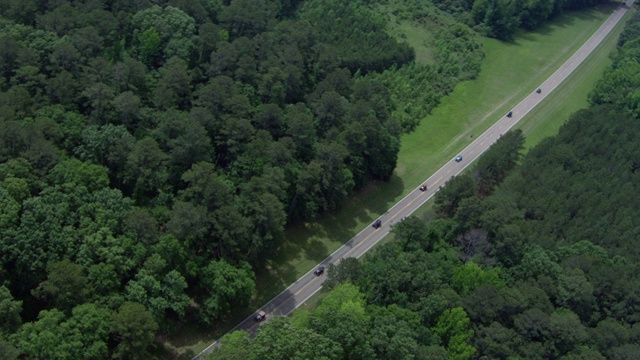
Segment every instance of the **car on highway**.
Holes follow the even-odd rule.
[[[319,276],[323,274],[325,270],[325,267],[324,266],[320,266],[314,270],[314,274],[317,276]]]
[[[462,157],[461,155],[458,155],[455,159],[456,162],[461,162],[463,158]]]
[[[266,318],[266,313],[264,311],[260,310],[253,319],[257,322],[261,322],[265,320]]]
[[[539,87],[536,91],[536,93],[540,94],[541,93],[541,89]]]
[[[381,227],[382,223],[381,219],[377,219],[372,225],[373,228],[377,229]]]
[[[424,192],[425,191],[427,190],[427,186],[428,185],[424,184],[420,186],[419,189],[419,190]]]
[[[513,113],[512,112],[511,110],[506,116],[509,118],[511,118]]]

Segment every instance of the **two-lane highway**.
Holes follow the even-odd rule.
[[[429,188],[423,192],[416,188],[380,217],[383,226],[377,229],[368,226],[327,258],[319,265],[337,264],[342,259],[352,257],[358,258],[370,249],[389,233],[391,225],[410,215],[432,197],[439,188],[445,184],[448,179],[460,173],[485,151],[504,133],[510,129],[566,79],[605,38],[614,27],[622,18],[632,4],[634,0],[627,0],[626,6],[620,6],[583,45],[580,49],[565,62],[562,66],[540,85],[541,92],[537,93],[535,89],[517,105],[513,108],[511,117],[504,116],[458,154],[464,158],[461,162],[450,161],[425,181]],[[325,276],[316,276],[312,269],[261,308],[267,313],[267,320],[274,316],[286,316],[302,304],[310,297],[321,289]],[[231,331],[244,330],[254,333],[260,324],[255,322],[252,315],[237,326]],[[212,351],[219,344],[218,340],[205,349],[196,359],[201,355]]]

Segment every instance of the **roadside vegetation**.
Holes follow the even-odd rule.
[[[516,126],[522,129],[526,138],[525,149],[532,148],[545,138],[556,134],[561,126],[568,120],[571,114],[581,109],[588,107],[589,94],[593,89],[597,81],[602,78],[605,70],[612,65],[612,55],[616,50],[617,42],[607,40],[590,55],[577,70],[554,91],[553,96],[548,97],[540,104],[527,114],[526,118]],[[618,39],[625,26],[621,21],[608,36],[613,39]]]
[[[192,0],[142,1],[0,1],[0,202],[3,210],[0,219],[0,358],[166,358],[193,355],[197,350],[173,348],[196,343],[190,336],[201,328],[219,335],[263,299],[282,289],[331,248],[310,237],[305,244],[287,241],[288,235],[333,216],[381,183],[388,185],[387,199],[365,209],[376,214],[405,189],[396,170],[403,134],[414,132],[458,82],[478,77],[484,55],[481,37],[471,29],[481,30],[485,21],[461,23],[438,7],[408,1],[396,15],[414,25],[435,25],[427,44],[430,59],[418,62],[413,48],[387,28],[388,18],[375,9],[402,4],[367,1]],[[365,213],[323,233],[337,243],[368,218]],[[342,352],[330,342],[317,338],[332,355]],[[571,9],[576,1],[565,1],[560,10]]]
[[[520,129],[507,133],[490,148],[467,173],[453,178],[436,196],[434,208],[437,217],[428,221],[411,216],[393,227],[394,240],[376,248],[365,260],[345,259],[337,266],[329,266],[326,287],[331,289],[314,309],[293,319],[277,318],[261,327],[255,339],[240,331],[223,338],[223,348],[206,357],[210,359],[307,358],[311,349],[325,359],[543,359],[631,359],[640,358],[640,330],[638,319],[639,258],[636,241],[638,236],[640,165],[640,123],[634,95],[640,91],[640,80],[635,76],[640,46],[637,35],[640,15],[635,14],[622,34],[612,64],[589,95],[590,106],[573,114],[555,136],[546,139],[522,156],[525,140]]]

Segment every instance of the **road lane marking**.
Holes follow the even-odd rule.
[[[630,1],[627,8],[621,9],[613,12],[605,22],[580,48],[569,60],[581,63],[595,50],[596,46],[601,42],[628,11],[635,1]],[[577,66],[571,69],[566,62],[541,85],[551,88],[533,105],[537,105],[540,102],[551,92],[557,87],[558,80],[564,81],[568,76],[566,72],[572,73]],[[516,108],[526,110],[523,115],[516,118],[515,121],[509,123],[499,120],[486,130],[485,134],[495,134],[495,126],[500,125],[499,130],[502,130],[502,125],[507,125],[507,131],[530,112],[530,107],[527,107],[527,102],[532,99],[526,99],[516,105]],[[415,202],[420,197],[416,197],[413,190],[405,196],[402,200],[397,203],[383,215],[391,213],[395,207],[401,204],[409,195],[415,197],[408,204],[399,211],[403,211],[409,206]],[[464,163],[462,168],[456,167],[452,169],[448,163],[443,166],[445,167],[449,166],[448,175],[453,169],[460,173],[466,169],[479,155]],[[334,251],[327,259],[331,258],[337,253],[341,251],[346,244],[353,240],[368,229],[367,226],[344,245]],[[346,253],[349,254],[362,245],[371,235],[380,232],[372,232]],[[211,351],[210,349],[220,342],[217,340],[195,357],[197,360],[201,355]],[[363,254],[380,241],[389,231],[382,236],[367,248]],[[237,329],[246,322],[252,319],[253,315],[236,326],[232,331]],[[463,149],[461,153],[466,153],[467,149],[477,145],[473,142]],[[312,279],[299,290],[296,294],[298,294],[315,280]],[[263,306],[266,307],[277,300],[277,296]],[[391,216],[390,221],[399,216],[400,212],[396,212],[396,214]],[[278,309],[291,299],[291,296],[276,308]],[[423,204],[436,194],[434,193],[425,198]],[[295,285],[300,285],[295,282],[288,287],[283,292],[287,291]],[[301,279],[314,270],[312,269],[300,278]],[[305,299],[295,306],[296,309],[300,304],[304,303]],[[588,50],[588,54],[582,56],[582,53]],[[432,177],[438,175],[442,168],[440,169]],[[260,324],[252,324],[251,329]],[[342,258],[337,259],[338,263]],[[321,286],[314,293],[320,290]],[[434,183],[438,183],[439,179]],[[430,181],[431,177],[427,180]]]
[[[317,279],[320,279],[318,278],[313,278],[312,280],[308,282],[300,289],[296,292],[291,295],[287,298],[279,305],[273,310],[268,314],[275,314],[275,317],[279,315],[274,313],[286,304],[292,299],[296,300],[294,298],[310,285]],[[318,291],[319,289],[314,292],[314,293]],[[320,289],[322,286],[321,284]]]
[[[320,278],[313,278],[312,280],[307,282],[304,286],[284,300],[284,301],[268,314],[273,314],[292,299],[293,299],[305,289],[315,281],[315,280]],[[399,210],[385,221],[389,223],[392,223],[387,226],[393,225],[392,221],[396,219],[407,208],[413,204],[421,198],[415,197],[406,205]],[[351,248],[342,258],[348,258],[350,254],[359,248],[362,244],[367,243],[367,240],[373,235],[378,233],[377,231],[373,231],[358,243]],[[384,236],[384,235],[373,243],[372,246],[378,243]],[[424,202],[428,201],[435,193],[430,195],[426,198]],[[388,230],[387,234],[391,232]],[[367,252],[365,251],[363,254]],[[304,301],[300,302],[303,303]]]

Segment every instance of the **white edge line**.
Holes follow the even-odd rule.
[[[618,9],[616,9],[578,50],[541,84],[542,87],[561,70],[564,65],[565,65],[584,48],[600,30],[606,26],[608,21],[615,15]],[[368,229],[368,225],[360,231],[344,244],[337,249],[321,262],[317,266],[328,263],[326,261],[343,249],[346,245]],[[486,130],[472,142],[462,149],[459,153],[464,153],[467,149],[473,145],[485,134],[489,132],[494,127],[500,124],[505,119],[501,118]],[[264,305],[263,308],[274,302],[279,295],[287,291],[300,280],[316,269],[314,267],[303,275],[295,282],[291,284],[279,294]],[[534,106],[529,108],[515,121],[505,122],[509,125],[504,132],[507,132],[527,115],[538,103]],[[392,210],[417,190],[414,189],[377,218],[381,219]],[[479,157],[484,153],[478,153],[471,160],[466,162],[463,166],[454,176],[459,175]],[[368,247],[361,254],[356,256],[358,259],[368,251],[387,235],[392,231],[389,230],[386,234],[374,242]],[[215,346],[222,337],[210,345],[193,358],[198,360],[200,356],[209,352],[209,349]],[[300,306],[319,291],[322,289],[322,284],[318,289],[294,306],[294,310]],[[560,83],[564,82],[568,76],[574,72],[591,54],[590,52],[568,75],[564,77]],[[231,330],[224,335],[233,332],[241,324],[253,317],[252,314]],[[444,162],[446,163],[425,181],[427,183],[449,162]],[[556,89],[559,84],[553,87],[552,92],[547,92],[542,96],[540,100],[544,99]],[[424,201],[418,208],[435,196],[437,191],[424,200]],[[531,94],[526,96],[517,104],[513,108],[520,106]],[[609,36],[610,30],[598,45],[599,46],[606,37]],[[620,21],[628,9],[625,9],[624,13],[615,25]],[[417,210],[409,212],[409,216]]]

